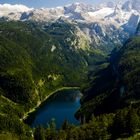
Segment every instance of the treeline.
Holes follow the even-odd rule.
[[[38,127],[34,129],[34,139],[37,140],[107,140],[115,139],[123,137],[127,137],[125,138],[132,136],[138,132],[140,128],[140,118],[139,109],[136,109],[132,107],[131,107],[120,110],[119,110],[115,113],[106,114],[95,117],[93,114],[91,119],[88,123],[84,122],[83,123],[82,125],[78,126],[76,126],[69,124],[67,120],[65,120],[60,129],[61,130],[56,130],[55,121],[54,119],[51,121],[47,128],[41,127],[43,126],[38,126]]]
[[[137,108],[136,105],[132,105],[127,108],[121,109],[113,113],[100,115],[101,116],[94,116],[93,114],[90,120],[87,123],[85,119],[83,120],[81,125],[77,126],[71,124],[66,120],[65,119],[60,129],[56,129],[55,119],[52,119],[47,128],[41,127],[43,126],[39,126],[36,128],[31,129],[26,125],[21,122],[16,116],[0,116],[0,132],[10,132],[17,135],[22,139],[20,140],[28,140],[32,139],[39,140],[95,140],[110,140],[120,138],[127,138],[134,135],[138,133],[140,129],[140,108]]]

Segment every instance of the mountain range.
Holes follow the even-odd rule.
[[[0,5],[0,16],[2,20],[11,20],[30,21],[34,21],[40,23],[46,24],[54,22],[62,21],[69,22],[69,23],[77,25],[83,34],[87,37],[91,47],[102,49],[106,52],[111,52],[115,45],[120,46],[131,36],[135,34],[137,26],[139,22],[140,16],[140,12],[139,8],[140,2],[139,0],[128,0],[130,1],[120,2],[116,4],[112,2],[108,2],[107,4],[103,4],[96,6],[88,4],[82,3],[75,3],[67,5],[63,7],[49,8],[41,8],[39,9],[29,8],[23,5],[12,5],[8,4]]]

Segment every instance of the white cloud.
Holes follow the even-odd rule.
[[[12,5],[10,4],[0,4],[0,16],[8,15],[10,13],[15,12],[13,13],[18,12],[26,12],[31,10],[34,8],[28,8],[27,6],[19,4]]]

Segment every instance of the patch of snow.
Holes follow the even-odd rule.
[[[54,51],[56,48],[57,47],[53,45],[51,49],[51,52],[55,52]]]
[[[104,7],[104,8],[98,10],[94,12],[88,12],[89,16],[94,17],[98,19],[99,18],[103,18],[108,15],[114,12],[114,9],[108,7]]]

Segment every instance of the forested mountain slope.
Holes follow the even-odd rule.
[[[140,60],[140,37],[138,36],[137,36],[130,39],[125,43],[123,47],[116,51],[113,51],[112,55],[110,59],[110,64],[108,65],[104,64],[106,68],[98,69],[96,73],[92,73],[90,74],[90,78],[89,80],[91,81],[89,87],[84,89],[84,96],[82,100],[82,106],[78,113],[85,114],[86,117],[87,115],[87,120],[93,114],[99,115],[99,114],[112,112],[113,111],[119,108],[122,108],[127,107],[132,104],[138,103],[140,100],[139,96],[140,90]]]
[[[46,24],[44,25],[33,22],[20,22],[11,21],[7,22],[1,21],[0,24],[0,103],[0,131],[5,132],[13,132],[18,134],[22,134],[26,135],[30,131],[25,129],[26,127],[20,119],[24,118],[25,113],[34,107],[42,102],[46,96],[53,91],[62,87],[79,87],[83,84],[91,64],[96,64],[100,60],[104,60],[105,56],[102,52],[95,50],[91,49],[88,39],[84,35],[78,28],[71,24],[67,22],[63,22],[59,21],[55,23]],[[97,59],[92,60],[91,57],[95,57]]]
[[[129,39],[123,47],[113,51],[111,57],[109,61],[107,61],[111,63],[98,63],[98,68],[94,72],[90,72],[88,76],[90,81],[83,90],[84,95],[81,101],[82,105],[78,112],[76,113],[76,117],[81,120],[82,125],[78,126],[74,126],[65,121],[64,122],[61,129],[57,131],[56,129],[54,132],[54,122],[51,122],[51,127],[47,128],[39,127],[35,129],[34,138],[37,140],[39,136],[45,139],[51,139],[55,140],[59,139],[68,140],[74,139],[75,140],[118,140],[118,139],[123,140],[128,139],[132,140],[136,139],[140,139],[139,133],[140,125],[140,99],[139,95],[140,91],[139,92],[140,82],[140,68],[139,70],[140,65],[139,61],[140,57],[140,37],[138,36],[133,38]]]

